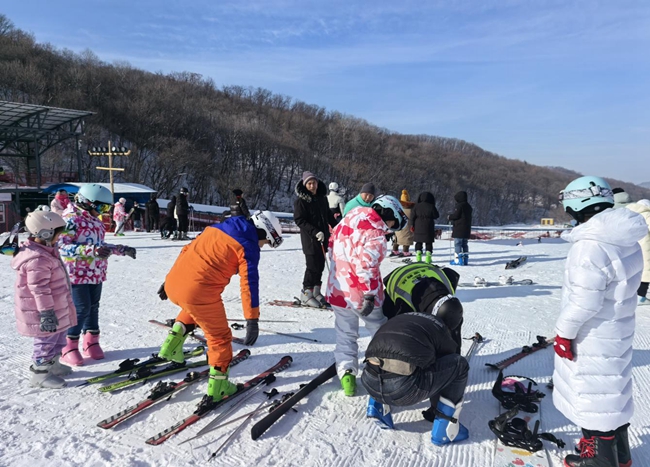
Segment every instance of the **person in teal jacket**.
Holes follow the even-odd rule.
[[[371,207],[371,205],[376,196],[376,191],[375,186],[372,182],[368,182],[362,186],[360,193],[351,200],[347,202],[344,208],[343,216],[347,215],[349,211],[357,207]]]

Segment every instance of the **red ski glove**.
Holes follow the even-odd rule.
[[[571,346],[572,346],[572,340],[568,339],[558,336],[557,335],[554,344],[554,350],[556,354],[562,358],[565,358],[573,361],[574,357]]]

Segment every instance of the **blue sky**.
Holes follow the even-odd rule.
[[[561,166],[586,174],[605,176],[636,183],[650,181],[650,1],[569,0],[473,0],[421,1],[195,0],[191,1],[139,0],[59,0],[55,2],[25,1],[5,2],[0,10],[20,28],[32,32],[37,40],[75,51],[91,50],[106,62],[128,61],[131,65],[153,71],[192,71],[212,78],[219,85],[259,86],[307,102],[355,116],[397,132],[459,138],[509,158],[521,159],[537,165]]]

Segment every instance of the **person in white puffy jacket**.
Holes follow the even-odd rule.
[[[625,207],[643,216],[648,227],[648,231],[646,235],[639,243],[642,250],[644,262],[644,266],[641,284],[637,290],[637,294],[639,297],[639,304],[650,305],[650,301],[646,298],[650,281],[650,200],[644,199],[634,203],[628,203]]]
[[[564,208],[579,224],[561,237],[572,244],[566,260],[562,293],[561,311],[556,324],[555,361],[553,402],[557,409],[582,429],[583,436],[579,443],[581,453],[566,456],[564,465],[570,467],[630,467],[631,461],[627,431],[633,413],[632,346],[635,328],[636,291],[641,281],[643,260],[638,241],[647,235],[648,229],[643,217],[627,209],[611,209],[614,205],[612,190],[606,181],[598,177],[580,177],[570,183],[560,195]]]

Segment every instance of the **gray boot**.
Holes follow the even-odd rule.
[[[57,355],[52,362],[54,362],[50,371],[53,375],[58,376],[64,376],[68,375],[72,373],[72,369],[70,366],[62,364],[60,360],[61,355]]]
[[[52,369],[54,365],[54,359],[40,364],[33,363],[30,367],[32,374],[30,383],[32,387],[36,387],[54,389],[59,389],[67,386],[66,380],[52,373]]]
[[[322,286],[318,285],[314,287],[313,292],[313,296],[320,304],[320,306],[324,308],[328,306],[328,304],[321,292],[321,287]]]
[[[301,305],[309,307],[321,308],[321,304],[314,296],[313,289],[309,288],[302,290],[300,297]]]

